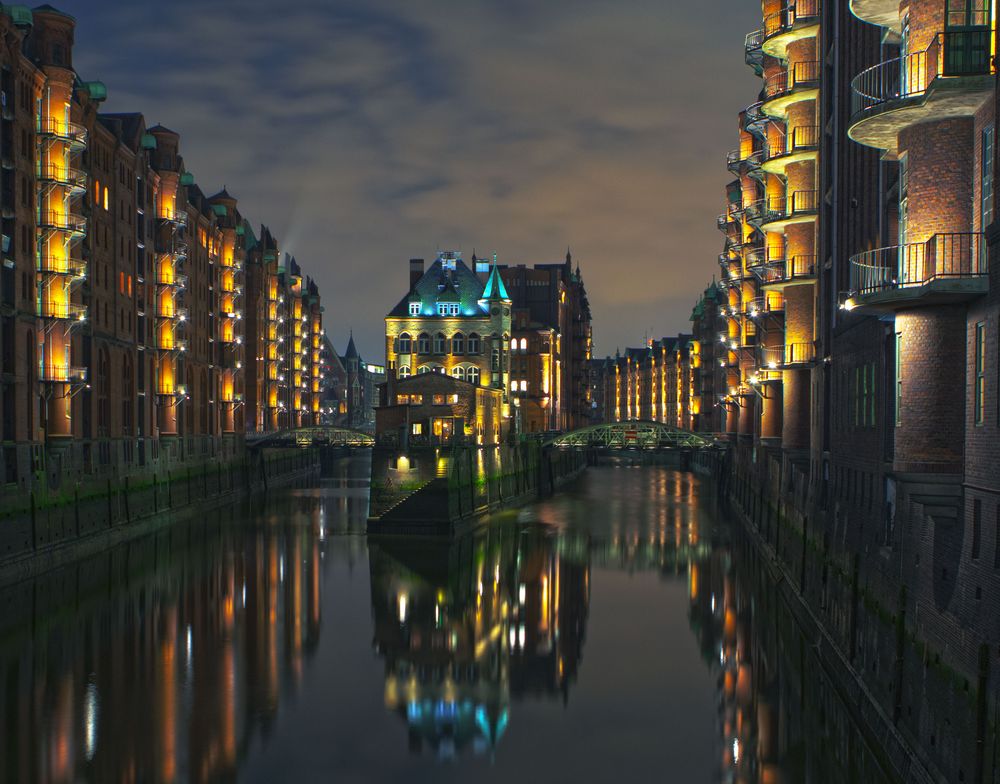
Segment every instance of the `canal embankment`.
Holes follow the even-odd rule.
[[[469,446],[399,450],[375,450],[372,462],[372,491],[368,531],[370,535],[403,535],[452,536],[492,513],[504,509],[515,508],[552,494],[581,473],[594,458],[586,451],[545,448],[535,443],[489,447]]]
[[[234,499],[273,488],[318,471],[320,463],[317,450],[289,448],[249,450],[228,461],[208,462],[142,474],[94,478],[55,491],[35,489],[0,509],[0,584],[18,581],[107,548],[193,514],[202,513]]]

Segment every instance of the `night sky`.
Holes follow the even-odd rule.
[[[226,185],[253,224],[266,223],[321,287],[327,331],[342,352],[351,327],[367,360],[383,362],[383,315],[406,293],[409,257],[432,259],[438,248],[498,255],[503,264],[561,261],[568,244],[582,269],[594,315],[595,356],[686,329],[693,300],[715,274],[722,238],[714,226],[726,183],[725,152],[735,146],[737,110],[752,102],[760,84],[743,62],[743,36],[760,22],[760,4],[747,0],[708,3],[662,0],[248,0],[217,2],[193,0],[53,0],[53,5],[78,18],[74,66],[83,79],[107,83],[106,111],[135,111],[180,133],[185,164],[208,195]]]

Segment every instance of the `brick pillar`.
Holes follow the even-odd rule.
[[[760,438],[777,439],[782,436],[782,408],[783,392],[781,383],[769,383],[760,386],[764,399],[757,399],[761,409],[761,425]]]
[[[964,306],[944,306],[939,305],[900,312],[896,318],[896,329],[900,336],[900,364],[902,379],[902,394],[900,420],[895,429],[895,469],[903,472],[960,473],[963,469],[963,441],[965,410],[966,315]]]
[[[804,450],[810,447],[810,370],[806,368],[795,368],[783,371],[783,404],[782,441],[784,448],[791,450]]]

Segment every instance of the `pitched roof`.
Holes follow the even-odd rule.
[[[487,300],[510,300],[509,296],[495,261],[491,268],[490,275],[482,294],[482,299]]]
[[[353,337],[353,332],[351,332],[349,342],[345,354],[345,358],[358,358],[359,356]]]
[[[483,298],[483,285],[474,273],[461,259],[449,260],[449,268],[445,267],[443,260],[439,256],[430,266],[413,287],[388,313],[388,317],[404,317],[409,315],[409,303],[419,301],[421,305],[421,315],[437,316],[437,301],[459,302],[460,316],[482,318],[485,314],[485,308],[479,304]]]

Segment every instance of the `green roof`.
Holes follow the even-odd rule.
[[[454,257],[445,258],[446,253],[441,255],[430,266],[417,282],[387,315],[391,317],[408,317],[410,302],[420,302],[420,316],[438,316],[437,305],[438,301],[449,302],[459,302],[459,316],[481,318],[485,316],[487,310],[484,302],[483,285],[479,279],[460,258]],[[450,289],[453,293],[444,293]]]
[[[495,262],[491,269],[490,275],[482,294],[482,300],[488,300],[496,299],[505,300],[510,299]]]

